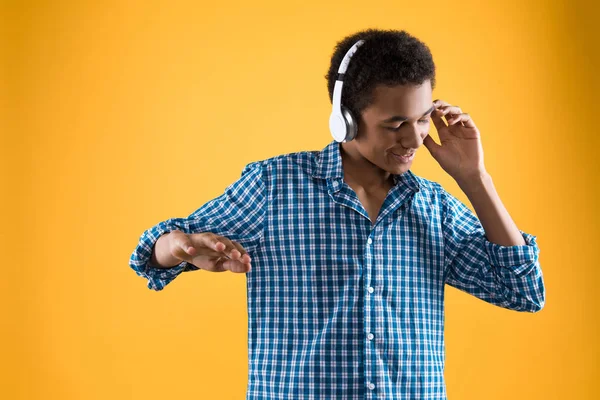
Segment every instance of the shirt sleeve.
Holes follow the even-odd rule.
[[[186,218],[171,218],[161,222],[143,232],[136,247],[130,257],[129,264],[136,274],[148,280],[148,288],[157,291],[161,290],[182,272],[200,270],[194,265],[185,261],[177,265],[169,268],[154,267],[150,262],[154,245],[160,236],[174,230],[179,230],[188,234],[205,232],[209,232],[225,237],[242,245],[252,258],[254,251],[262,238],[264,218],[266,206],[266,190],[263,178],[263,169],[260,162],[253,162],[245,166],[240,178],[225,189],[224,193],[206,203]]]
[[[444,253],[445,283],[489,303],[505,308],[517,311],[537,312],[543,308],[545,303],[545,288],[539,258],[540,250],[536,242],[537,237],[519,229],[526,245],[504,246],[488,241],[484,229],[476,215],[463,203],[442,188]]]

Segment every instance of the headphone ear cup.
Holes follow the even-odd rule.
[[[341,106],[342,114],[346,123],[347,130],[345,131],[347,132],[345,141],[348,142],[352,140],[356,137],[358,128],[358,121],[354,117],[352,113],[349,109],[344,106]]]
[[[330,116],[329,123],[330,132],[335,141],[339,143],[343,142],[347,136],[348,128],[347,130],[348,125],[345,118],[342,113],[331,112]]]

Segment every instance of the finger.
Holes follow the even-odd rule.
[[[448,106],[443,106],[438,109],[442,112],[442,115],[447,116],[445,115],[461,114],[462,112],[461,108],[457,106],[447,105]]]
[[[209,234],[201,236],[205,246],[215,251],[217,255],[223,255],[229,258],[228,254],[223,254],[223,250],[227,247],[226,245],[220,236],[213,234]]]
[[[175,245],[175,247],[172,251],[175,256],[183,260],[187,261],[191,261],[193,257],[196,253],[196,250],[190,237],[186,234],[182,232],[178,231],[174,231],[170,233],[172,236],[172,240]]]
[[[242,246],[234,241],[228,239],[231,247],[230,252],[232,260],[233,259],[242,262],[242,259],[245,252]]]
[[[442,116],[441,112],[439,109],[435,109],[431,115],[431,118],[439,134],[442,134],[440,133],[444,128],[448,127],[442,118]]]
[[[245,273],[250,271],[251,269],[251,265],[249,264],[242,263],[238,261],[232,260],[226,260],[223,265],[226,268],[232,272],[239,273]]]
[[[423,143],[428,150],[429,150],[432,155],[435,155],[436,153],[442,146],[435,142],[435,140],[429,135],[428,135],[424,138]]]
[[[238,251],[240,251],[241,256],[238,260],[241,262],[246,263],[250,263],[251,259],[249,255],[243,247],[242,245],[236,242],[232,242],[235,247],[236,247]]]
[[[476,128],[476,126],[470,115],[467,113],[463,113],[459,115],[452,118],[453,123],[454,125],[455,121],[460,121],[463,125],[463,126],[471,128]]]
[[[445,117],[447,125],[451,125],[449,122],[450,118],[451,118],[462,113],[462,110],[457,106],[448,105],[446,106],[442,106],[438,109],[442,112],[440,113]]]
[[[469,122],[468,121],[472,118],[466,113],[462,113],[462,114],[451,116],[453,117],[448,120],[448,125],[459,125],[467,126],[467,125],[464,124]],[[469,125],[470,128],[472,128],[476,125],[471,120],[471,125]]]
[[[225,247],[222,251],[227,257],[234,260],[238,260],[241,256],[241,254],[237,250],[233,244],[231,240],[226,237],[222,236],[219,237],[219,242],[224,243]]]
[[[196,255],[196,250],[190,238],[187,235],[183,236],[182,234],[182,238],[180,241],[180,247],[188,254],[192,256]]]
[[[462,125],[461,120],[462,113],[455,113],[457,114],[452,114],[447,116],[446,119],[449,126],[454,125]]]
[[[451,105],[443,100],[437,99],[433,101],[433,105],[437,107],[435,108],[438,108],[442,106],[446,106]]]
[[[223,257],[220,257],[216,260],[214,268],[212,271],[215,272],[223,272],[228,270],[224,265],[225,262],[228,261],[226,257],[222,256]]]

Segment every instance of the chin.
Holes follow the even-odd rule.
[[[398,175],[400,175],[407,172],[411,167],[413,165],[409,164],[405,164],[405,165],[398,167],[397,170],[398,172],[395,173]]]

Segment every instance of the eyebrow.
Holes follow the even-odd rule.
[[[399,121],[405,121],[409,119],[407,117],[399,116],[393,116],[381,122],[387,123]],[[432,112],[435,108],[435,105],[432,105],[432,107],[424,113],[421,117],[421,118]]]

